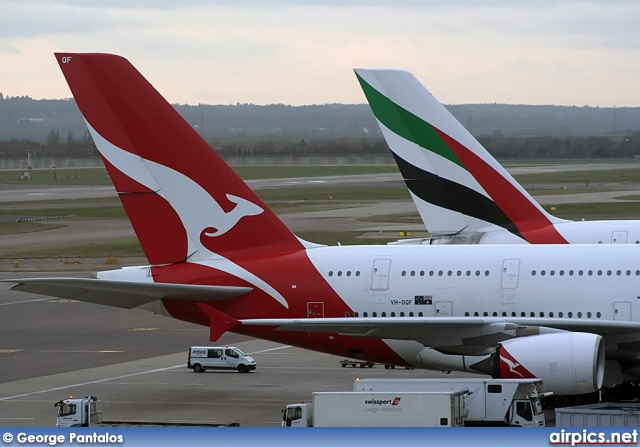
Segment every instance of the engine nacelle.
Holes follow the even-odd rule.
[[[604,375],[605,349],[602,337],[595,334],[576,332],[564,332],[511,339],[500,343],[495,353],[485,360],[470,366],[480,372],[485,372],[495,378],[536,378],[543,379],[545,391],[551,391],[555,394],[564,395],[582,394],[598,391],[602,386]]]
[[[419,363],[428,369],[447,371],[455,371],[479,374],[479,373],[488,374],[490,373],[479,371],[476,369],[471,369],[469,365],[474,365],[483,360],[488,359],[488,355],[480,356],[457,355],[445,354],[438,351],[432,348],[423,348],[418,354],[416,358]]]

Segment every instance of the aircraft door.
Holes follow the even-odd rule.
[[[518,287],[518,279],[520,260],[518,259],[506,259],[503,261],[502,280],[501,285],[503,289],[514,289]]]
[[[308,318],[320,318],[324,317],[324,303],[322,302],[308,302],[307,305],[307,314]]]
[[[385,259],[378,259],[374,261],[371,288],[374,291],[379,291],[388,290],[389,286],[389,278],[390,264],[391,260]]]
[[[448,317],[452,316],[452,303],[450,302],[437,302],[435,306],[435,315],[438,316],[444,317]]]
[[[631,303],[627,302],[614,302],[614,320],[621,321],[631,321]]]
[[[614,231],[612,232],[611,243],[614,244],[626,244],[627,242],[627,238],[628,234],[627,231]]]

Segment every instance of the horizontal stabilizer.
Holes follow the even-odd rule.
[[[228,315],[202,303],[197,305],[206,313],[210,320],[210,341],[215,342],[226,332],[232,329],[240,324],[240,322],[234,318]]]
[[[249,293],[253,288],[247,287],[199,285],[141,282],[119,281],[82,278],[25,278],[5,281],[19,283],[11,289],[23,292],[52,296],[86,302],[130,309],[164,298],[175,300],[203,302],[224,300]]]

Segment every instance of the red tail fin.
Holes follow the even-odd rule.
[[[203,259],[220,256],[225,258],[302,249],[301,243],[199,135],[125,58],[108,54],[56,53],[56,57],[80,110],[86,121],[128,215],[150,263],[154,264]]]

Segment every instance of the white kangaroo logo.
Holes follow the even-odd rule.
[[[181,173],[164,165],[148,160],[117,147],[103,137],[85,120],[96,145],[101,153],[116,169],[165,199],[177,213],[187,233],[188,244],[186,256],[191,262],[216,261],[215,267],[232,275],[243,279],[264,291],[285,307],[289,307],[285,298],[267,282],[240,266],[204,246],[200,240],[201,232],[208,237],[218,237],[228,232],[244,217],[260,214],[264,211],[261,207],[245,199],[229,194],[225,195],[227,199],[237,205],[230,212],[226,213],[213,197],[195,181]]]
[[[522,365],[519,363],[515,363],[509,359],[502,356],[500,356],[501,361],[503,361],[509,368],[510,372],[519,375],[519,376],[524,378],[524,376],[519,372],[514,369]]]
[[[200,250],[209,250],[200,243],[199,236],[204,230],[207,237],[218,237],[230,231],[243,217],[256,215],[263,212],[262,208],[247,200],[230,194],[226,195],[227,199],[237,205],[227,213],[213,197],[195,181],[180,172],[168,167],[126,151],[114,145],[99,134],[87,123],[94,137],[94,141],[104,157],[117,169],[126,175],[162,197],[172,206],[180,218],[189,236],[189,255],[194,251],[194,244]]]
[[[263,212],[263,209],[248,200],[229,194],[226,195],[228,200],[236,205],[230,212],[226,213],[224,211],[217,202],[213,202],[207,212],[214,216],[211,220],[216,223],[214,228],[215,232],[207,232],[206,229],[204,234],[208,237],[217,237],[223,235],[231,229],[244,217],[257,215]]]

